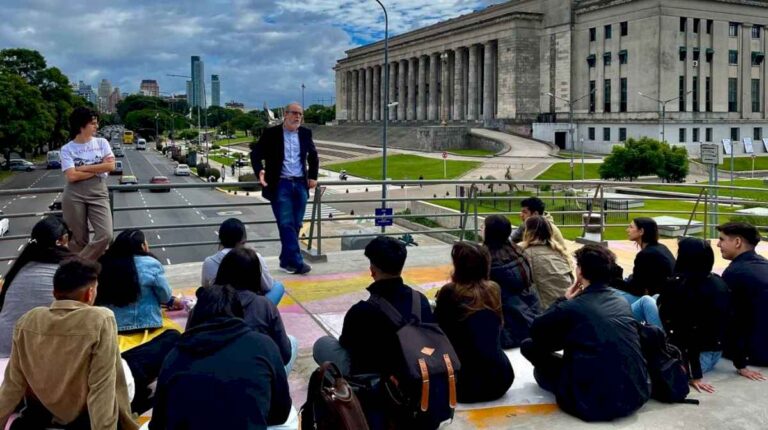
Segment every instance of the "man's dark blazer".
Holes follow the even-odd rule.
[[[271,201],[275,196],[284,160],[284,146],[283,125],[278,125],[265,130],[256,144],[252,145],[250,157],[254,172],[258,176],[259,171],[265,170],[265,180],[267,185],[262,192],[263,197]],[[305,178],[316,180],[318,176],[319,160],[310,129],[303,127],[299,127],[300,159],[303,167]]]

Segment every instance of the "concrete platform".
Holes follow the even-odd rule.
[[[454,421],[448,428],[463,429],[482,429],[535,428],[572,430],[586,428],[655,429],[699,428],[704,429],[768,429],[768,382],[754,382],[738,376],[729,362],[724,360],[705,379],[716,387],[716,394],[693,393],[691,397],[701,400],[701,405],[668,405],[651,401],[633,416],[610,423],[600,424],[585,423],[558,410],[551,394],[539,389],[533,379],[531,365],[515,349],[507,351],[516,374],[515,382],[507,394],[496,402],[476,405],[460,405]],[[328,334],[338,336],[347,309],[356,302],[368,298],[365,289],[371,280],[368,270],[368,262],[361,251],[329,252],[327,263],[314,265],[313,271],[307,276],[286,275],[273,269],[273,275],[286,284],[286,295],[279,306],[287,331],[299,338],[300,354],[296,366],[289,378],[294,405],[298,408],[305,400],[308,377],[315,367],[311,354],[311,346],[318,337]],[[431,297],[450,277],[450,245],[410,247],[404,275],[405,281]],[[166,266],[170,284],[185,294],[192,294],[199,283],[201,263]],[[627,273],[631,272],[632,263],[637,250],[630,242],[619,241],[608,243]],[[715,272],[722,272],[728,263],[720,258],[718,250]],[[277,258],[266,258],[270,268],[277,268]],[[676,240],[663,241],[676,253]],[[768,246],[761,244],[759,253],[768,256]],[[579,245],[574,243],[569,246],[575,250]]]

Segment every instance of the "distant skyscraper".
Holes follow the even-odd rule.
[[[110,82],[106,79],[102,79],[99,85],[98,90],[98,107],[99,111],[107,113],[112,113],[109,109],[109,97],[112,91],[112,87]]]
[[[140,87],[140,94],[147,96],[158,97],[160,92],[158,84],[156,80],[142,80]]]
[[[211,89],[212,95],[211,106],[220,106],[220,83],[219,76],[214,74],[215,75],[211,75]]]
[[[191,65],[192,99],[190,105],[194,107],[199,106],[204,108],[206,105],[205,84],[204,79],[204,64],[199,56],[191,56]]]
[[[193,88],[192,81],[187,79],[186,84],[186,97],[190,107],[191,105],[192,107],[193,93]]]
[[[95,106],[98,106],[98,96],[93,90],[92,86],[86,84],[82,81],[79,81],[77,92],[78,96],[79,95]]]
[[[116,106],[118,102],[122,99],[119,87],[115,87],[110,94],[108,98],[107,107],[107,111],[111,113],[116,112]]]

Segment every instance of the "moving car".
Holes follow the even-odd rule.
[[[120,158],[121,158],[125,156],[125,154],[122,148],[120,147],[118,147],[113,150],[113,152],[114,156]]]
[[[174,170],[174,175],[179,176],[189,176],[191,173],[189,166],[186,164],[179,164]]]
[[[171,183],[169,178],[165,176],[161,176],[159,175],[157,176],[153,176],[150,181],[150,184],[169,184]],[[166,188],[160,188],[152,189],[149,191],[154,192],[169,192],[171,191],[170,187]]]
[[[9,163],[10,167],[10,170],[15,171],[25,171],[29,172],[35,169],[35,165],[31,162],[24,159],[10,159]]]
[[[110,175],[122,175],[123,171],[123,165],[122,161],[116,160],[115,163],[115,169],[110,172]]]
[[[146,150],[146,147],[147,143],[145,139],[141,138],[140,137],[137,141],[136,146],[136,150]]]
[[[61,162],[60,151],[47,151],[47,162],[46,169],[61,169]]]
[[[1,237],[8,233],[9,229],[9,219],[7,218],[1,218],[0,221],[0,237]],[[0,216],[2,213],[2,211],[0,211]]]
[[[119,181],[119,185],[138,185],[138,181],[136,177],[132,175],[122,175]],[[132,191],[138,191],[138,189],[133,189],[135,190],[119,190],[123,192]]]

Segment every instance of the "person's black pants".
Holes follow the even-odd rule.
[[[135,394],[131,406],[132,412],[141,414],[152,408],[153,404],[150,398],[152,391],[149,387],[158,377],[164,360],[167,355],[176,345],[181,335],[177,330],[168,330],[146,343],[131,349],[122,353],[122,357],[128,364],[135,382]]]
[[[45,430],[49,428],[67,430],[91,430],[89,415],[85,412],[72,422],[65,425],[58,425],[53,423],[53,416],[38,400],[31,398],[26,398],[20,408],[20,416],[10,425],[10,430]]]
[[[541,350],[530,338],[523,341],[520,346],[521,353],[534,367],[534,376],[538,384],[541,388],[554,393],[560,381],[563,365],[563,357],[552,352]]]

